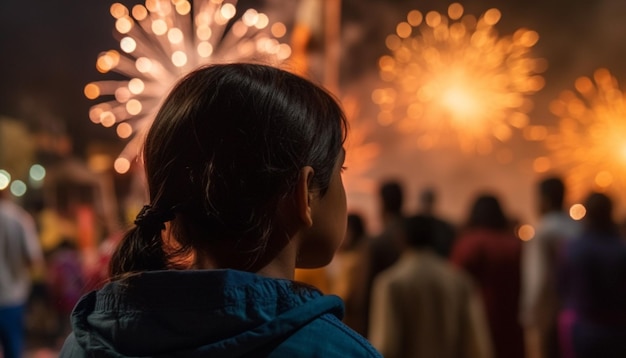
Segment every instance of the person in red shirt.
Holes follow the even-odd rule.
[[[518,312],[520,288],[520,265],[521,241],[515,237],[508,218],[506,217],[497,197],[489,194],[478,195],[471,208],[465,226],[457,239],[450,258],[453,264],[463,269],[473,277],[482,295],[488,319],[492,341],[494,345],[494,357],[519,358],[524,357],[524,347],[522,330],[518,320]]]

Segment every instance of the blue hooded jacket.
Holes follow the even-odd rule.
[[[73,332],[67,339],[59,357],[164,357],[168,356],[189,357],[382,357],[365,339],[342,323],[343,303],[337,296],[323,296],[319,291],[294,281],[268,278],[250,273],[232,270],[192,270],[188,271],[160,271],[143,273],[110,283],[100,290],[85,295],[76,306],[72,314]]]

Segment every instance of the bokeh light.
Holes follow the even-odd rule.
[[[583,204],[578,203],[573,205],[572,205],[569,210],[570,217],[575,220],[579,220],[583,219],[586,214],[586,209]]]
[[[9,185],[11,181],[11,177],[10,173],[5,170],[1,169],[0,170],[0,190],[2,190],[6,189]]]
[[[507,142],[513,135],[515,129],[522,128],[529,122],[527,113],[534,107],[530,96],[544,87],[544,78],[539,74],[545,70],[545,60],[531,58],[531,50],[540,37],[535,31],[520,28],[510,36],[499,36],[494,27],[501,18],[500,10],[490,9],[478,18],[472,15],[464,15],[462,4],[456,3],[449,6],[447,15],[432,11],[424,15],[416,9],[408,13],[407,19],[396,26],[396,33],[387,37],[386,44],[392,54],[382,56],[378,61],[380,77],[390,86],[377,89],[372,93],[372,99],[379,107],[378,123],[385,126],[396,124],[400,131],[413,135],[418,148],[428,149],[438,146],[459,146],[463,152],[490,153],[494,146],[493,142]]]
[[[104,173],[112,167],[113,159],[109,155],[105,154],[94,154],[89,157],[87,164],[89,169],[97,173]]]
[[[29,171],[29,175],[32,180],[36,181],[40,181],[44,179],[46,175],[46,171],[44,167],[39,164],[35,164],[30,167]]]
[[[558,124],[547,137],[546,143],[554,169],[564,173],[569,188],[575,198],[581,199],[591,191],[608,192],[626,200],[626,96],[620,89],[617,79],[606,69],[600,68],[590,77],[583,76],[577,79],[572,90],[565,90],[550,105],[550,110],[559,120]]]
[[[523,241],[528,241],[534,238],[535,232],[535,231],[534,227],[528,224],[523,224],[518,227],[517,232],[518,237]]]
[[[127,158],[119,157],[114,162],[114,170],[119,173],[123,174],[129,171],[130,167],[130,162]]]
[[[19,197],[23,196],[27,191],[27,187],[25,183],[23,181],[19,180],[14,180],[10,185],[10,191],[14,196]]]
[[[114,99],[91,106],[89,117],[92,122],[107,127],[115,127],[118,137],[129,140],[119,157],[127,160],[115,162],[118,173],[126,172],[131,162],[138,154],[144,132],[148,129],[163,98],[176,81],[194,69],[202,65],[220,62],[261,62],[279,67],[291,54],[291,47],[274,39],[286,35],[286,26],[281,23],[270,24],[268,16],[253,9],[248,9],[239,16],[235,1],[213,0],[199,0],[193,2],[193,10],[190,1],[146,0],[145,5],[137,4],[130,9],[117,2],[110,7],[111,14],[115,19],[115,28],[119,35],[121,51],[111,50],[101,53],[96,62],[96,69],[103,74],[112,71],[127,77],[126,81],[101,80],[88,83],[83,90],[88,99],[108,98],[113,95]]]

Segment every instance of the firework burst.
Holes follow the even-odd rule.
[[[380,108],[378,122],[382,125],[397,124],[400,130],[417,136],[417,145],[422,149],[430,149],[437,145],[458,144],[464,152],[489,153],[493,146],[493,139],[504,142],[513,136],[513,128],[523,128],[530,122],[527,113],[533,108],[529,96],[542,88],[545,82],[540,74],[544,69],[546,61],[530,58],[530,51],[539,38],[536,32],[521,28],[511,36],[499,37],[494,27],[502,17],[500,11],[494,8],[487,11],[478,18],[472,15],[464,15],[464,8],[456,2],[448,7],[448,16],[432,11],[424,15],[416,10],[409,12],[406,21],[397,24],[396,33],[387,37],[386,44],[392,54],[381,57],[378,61],[381,79],[393,85],[375,90],[372,94],[372,99]]]
[[[120,50],[111,50],[101,53],[96,62],[96,67],[101,74],[112,71],[129,78],[125,80],[105,80],[92,82],[86,85],[84,91],[87,98],[94,99],[105,96],[107,100],[91,107],[89,114],[91,121],[107,127],[115,126],[117,135],[122,139],[131,138],[114,164],[115,170],[124,174],[130,167],[131,161],[136,157],[145,132],[150,126],[162,99],[176,81],[200,65],[219,62],[258,61],[278,65],[291,55],[291,47],[277,40],[286,34],[286,26],[279,22],[270,25],[268,16],[251,8],[237,18],[236,1],[212,0],[198,0],[191,3],[186,0],[146,0],[145,5],[137,4],[130,9],[119,3],[113,4],[110,9],[111,15],[116,19],[115,27],[120,43]]]
[[[626,95],[619,88],[617,79],[606,69],[597,69],[591,77],[580,77],[575,82],[575,90],[565,90],[550,104],[550,111],[559,118],[558,130],[550,134],[546,142],[550,155],[545,159],[555,168],[565,173],[567,182],[574,196],[579,199],[590,190],[603,191],[610,191],[621,194],[622,199],[626,199],[626,160]]]

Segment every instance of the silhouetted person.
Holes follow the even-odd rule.
[[[480,195],[473,203],[464,228],[456,242],[451,257],[452,262],[470,274],[474,279],[478,286],[486,308],[492,341],[494,345],[494,356],[498,358],[524,358],[524,347],[522,330],[518,320],[520,283],[520,264],[521,242],[514,235],[509,221],[502,209],[499,201],[494,195]]]
[[[435,208],[437,200],[437,194],[433,188],[426,188],[420,193],[418,214],[427,216],[433,218],[434,232],[433,231],[434,238],[433,247],[436,253],[445,258],[448,258],[452,249],[456,235],[456,231],[454,225],[437,215]]]
[[[432,217],[419,215],[406,219],[406,235],[402,244],[403,250],[398,261],[375,278],[371,310],[371,322],[369,336],[372,343],[386,358],[411,358],[425,357],[442,358],[491,357],[491,343],[482,302],[469,276],[454,267],[434,251],[436,222]]]
[[[580,223],[573,220],[564,210],[565,186],[563,181],[557,177],[548,177],[538,183],[537,188],[538,211],[541,218],[536,226],[534,238],[524,243],[522,247],[522,284],[520,312],[520,320],[524,328],[526,339],[526,347],[529,354],[534,357],[555,358],[559,357],[557,329],[557,315],[560,305],[560,300],[556,289],[557,265],[556,258],[561,246],[565,241],[578,235],[580,231]]]
[[[561,284],[563,300],[563,307],[559,319],[563,357],[568,358],[619,358],[626,357],[626,244],[621,239],[612,215],[612,200],[602,193],[592,193],[585,201],[586,214],[583,220],[583,231],[580,236],[566,243],[562,252]]]
[[[71,332],[70,319],[70,315],[75,305],[85,292],[85,277],[81,257],[74,239],[70,238],[63,238],[59,244],[52,251],[47,261],[46,279],[52,305],[55,310],[58,326],[57,336],[62,337],[61,344],[67,335]]]
[[[43,258],[34,220],[28,213],[9,199],[7,190],[0,190],[0,344],[2,348],[4,358],[18,358],[22,357],[24,346],[24,325],[26,304],[30,293],[32,283],[31,279],[32,271],[41,267],[43,263]]]
[[[404,217],[402,211],[404,200],[403,186],[397,181],[391,180],[383,182],[379,188],[380,215],[382,224],[382,231],[368,243],[367,252],[367,267],[364,273],[366,275],[365,284],[367,295],[367,307],[369,307],[372,294],[372,287],[373,281],[378,274],[392,265],[398,258],[400,254],[399,244],[404,231],[403,224]],[[370,319],[366,319],[366,331],[369,330]]]

